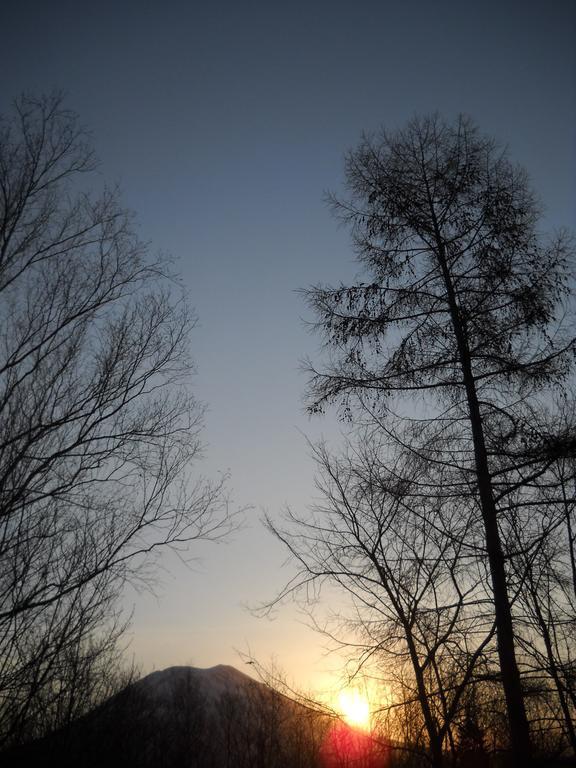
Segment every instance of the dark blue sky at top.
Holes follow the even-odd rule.
[[[257,510],[264,506],[274,515],[287,503],[301,509],[313,497],[312,468],[301,433],[337,435],[333,418],[309,423],[302,412],[303,377],[298,373],[298,360],[318,347],[300,322],[307,312],[295,290],[318,281],[333,282],[350,279],[356,272],[346,232],[335,225],[323,200],[325,190],[341,189],[343,153],[357,143],[363,131],[400,127],[414,115],[437,110],[449,120],[461,112],[471,115],[483,131],[495,136],[527,170],[545,206],[544,227],[576,226],[576,3],[571,0],[506,0],[482,2],[429,0],[366,2],[191,2],[4,0],[0,7],[0,106],[4,112],[17,93],[64,90],[68,104],[92,130],[104,180],[120,183],[126,205],[136,212],[142,237],[174,257],[201,322],[191,341],[199,372],[193,386],[208,405],[205,472],[231,469],[233,495],[239,504],[254,503],[249,529],[228,546],[204,551],[204,569],[193,575],[174,567],[160,602],[140,598],[135,613],[135,649],[146,664],[238,662],[232,649],[249,645],[263,657],[273,652],[296,676],[317,654],[316,638],[293,626],[292,613],[281,614],[273,628],[243,612],[238,604],[265,598],[283,579],[276,566],[284,556],[257,526]],[[307,659],[294,645],[309,646]]]

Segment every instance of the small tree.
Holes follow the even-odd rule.
[[[530,497],[532,486],[545,480],[557,458],[574,456],[574,426],[551,432],[534,421],[539,397],[553,398],[573,369],[575,343],[563,327],[571,274],[572,247],[564,235],[544,244],[538,232],[538,210],[524,172],[514,166],[492,140],[482,137],[468,119],[460,118],[454,126],[433,117],[413,121],[401,132],[365,139],[346,161],[349,201],[332,200],[336,213],[351,227],[360,263],[367,271],[368,281],[349,286],[312,288],[307,294],[332,357],[324,371],[311,366],[310,409],[315,413],[334,400],[351,419],[369,417],[395,446],[424,460],[443,477],[435,492],[440,496],[461,494],[476,506],[482,526],[482,548],[488,563],[501,677],[507,708],[512,746],[517,764],[530,760],[530,739],[514,637],[513,606],[515,590],[519,587],[508,568],[507,531],[530,505],[518,504],[518,492]]]
[[[38,702],[54,700],[72,684],[70,674],[79,666],[79,653],[87,663],[98,648],[109,648],[120,628],[114,620],[116,599],[127,580],[148,579],[152,554],[161,546],[186,546],[192,540],[217,538],[231,526],[221,483],[192,482],[190,464],[199,457],[202,408],[186,390],[189,376],[188,333],[195,323],[164,262],[150,260],[115,192],[90,195],[79,191],[81,181],[97,167],[85,132],[57,96],[43,99],[21,98],[16,102],[14,116],[0,124],[0,703],[0,742],[37,734],[31,718]]]
[[[516,580],[522,587],[518,595],[519,625],[517,629],[518,641],[523,650],[524,662],[533,692],[533,698],[540,699],[541,708],[546,704],[548,711],[540,729],[542,735],[549,736],[553,728],[565,732],[566,740],[576,755],[576,692],[574,688],[576,609],[572,563],[573,545],[571,530],[576,500],[573,493],[574,471],[566,461],[559,461],[539,494],[539,514],[514,529],[514,548],[516,552],[511,564],[514,569]],[[529,546],[536,540],[537,545]]]
[[[388,713],[389,729],[400,703],[407,712],[412,701],[420,710],[417,718],[422,735],[411,746],[430,753],[432,765],[441,768],[445,747],[454,745],[454,734],[464,693],[492,645],[494,626],[491,605],[485,589],[485,573],[471,546],[473,517],[463,502],[456,518],[450,502],[426,493],[427,467],[410,456],[399,456],[393,471],[382,462],[383,446],[376,436],[365,433],[357,446],[349,445],[343,456],[332,456],[324,445],[312,449],[319,471],[317,485],[323,501],[315,506],[312,514],[297,516],[289,512],[287,530],[281,530],[268,521],[273,532],[286,544],[301,566],[299,575],[287,586],[286,593],[308,589],[311,582],[335,584],[347,594],[353,608],[343,621],[352,634],[349,645],[360,667],[385,675],[396,695]],[[407,733],[388,731],[389,738],[407,741]]]

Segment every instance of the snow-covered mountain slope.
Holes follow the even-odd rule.
[[[233,695],[247,696],[262,684],[231,666],[219,665],[213,667],[204,669],[187,666],[176,666],[151,673],[134,684],[135,689],[140,691],[155,701],[160,705],[174,699],[174,696],[186,689],[203,700],[205,706],[218,704],[222,697]]]
[[[48,762],[64,768],[204,768],[277,768],[316,768],[319,739],[323,726],[317,713],[277,692],[230,666],[219,665],[208,669],[189,667],[174,667],[155,672],[132,684],[68,729],[31,745],[5,766],[27,768]]]

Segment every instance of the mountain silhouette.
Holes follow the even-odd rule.
[[[173,667],[152,673],[132,684],[69,727],[1,756],[4,768],[28,768],[49,764],[66,768],[208,768],[309,768],[317,767],[324,733],[328,727],[329,718],[285,696],[230,666],[220,665],[211,668]]]

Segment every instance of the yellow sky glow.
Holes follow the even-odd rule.
[[[367,730],[370,728],[370,707],[368,699],[356,688],[346,688],[339,693],[338,698],[338,711],[350,726]]]

